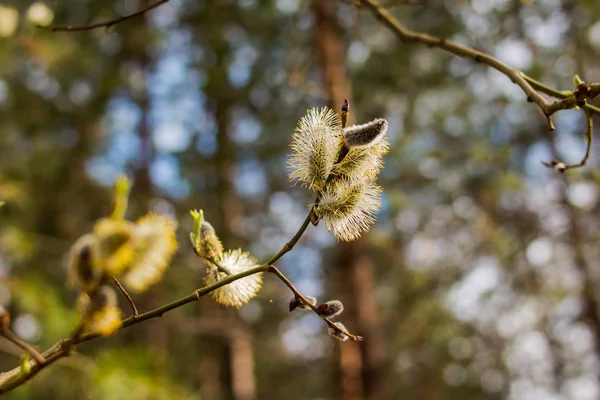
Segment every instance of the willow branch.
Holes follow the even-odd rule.
[[[69,24],[67,25],[37,25],[38,28],[55,32],[58,31],[68,31],[73,32],[82,31],[86,31],[104,27],[106,30],[112,26],[131,19],[138,17],[155,8],[169,1],[170,0],[160,0],[155,3],[148,6],[134,13],[111,20],[88,25],[84,25],[78,26]]]
[[[29,354],[34,358],[38,365],[44,364],[46,361],[44,357],[36,350],[30,345],[11,332],[7,327],[2,328],[2,335],[8,340],[25,351]]]
[[[346,330],[341,328],[328,318],[320,314],[316,306],[312,304],[309,300],[298,291],[290,280],[274,266],[270,264],[268,271],[269,272],[277,276],[294,294],[298,298],[307,306],[313,311],[322,319],[326,322],[329,327],[343,333],[348,336],[351,340],[356,341],[362,341],[363,337],[354,335]]]
[[[52,364],[61,358],[68,356],[72,350],[74,345],[101,337],[102,335],[97,332],[91,332],[60,341],[45,351],[42,355],[45,359],[45,363],[39,364],[30,362],[30,371],[26,373],[19,367],[0,375],[0,395],[5,393],[21,385],[36,375],[43,369]],[[131,316],[123,320],[120,330],[139,323],[155,318],[160,317],[165,313],[197,300],[215,290],[230,283],[256,273],[267,272],[269,269],[268,265],[261,265],[234,275],[229,276],[213,284],[197,290],[190,294],[180,299],[137,316]]]
[[[526,95],[528,100],[535,103],[546,117],[551,130],[555,129],[550,116],[557,111],[567,108],[574,108],[579,101],[596,97],[600,92],[600,84],[586,84],[589,90],[584,95],[573,92],[560,92],[547,87],[534,80],[518,70],[510,67],[499,60],[487,54],[466,46],[461,45],[450,40],[410,30],[404,26],[395,18],[376,0],[362,0],[363,5],[370,9],[377,19],[390,29],[401,41],[406,42],[420,43],[432,47],[437,47],[461,57],[465,57],[489,66],[505,75],[521,88]],[[556,97],[563,98],[562,102],[548,102],[536,89]],[[600,109],[583,103],[585,110],[600,114]],[[567,103],[563,99],[569,99]]]
[[[240,279],[257,273],[268,272],[273,273],[289,287],[295,295],[306,301],[305,297],[297,291],[293,285],[281,272],[271,265],[292,249],[301,237],[310,223],[314,208],[312,208],[301,226],[291,240],[285,244],[281,250],[266,263],[251,269],[232,275],[228,276],[213,284],[197,290],[190,294],[173,302],[142,314],[130,316],[122,321],[122,325],[118,330],[161,316],[165,313],[190,303],[221,287]],[[48,366],[60,359],[69,356],[77,344],[98,338],[102,336],[99,332],[90,332],[61,340],[42,353],[46,361],[41,364],[30,362],[29,372],[25,372],[19,367],[0,375],[0,395],[12,390],[26,382]],[[343,330],[324,317],[328,325],[347,335],[354,340],[360,340],[361,338]]]
[[[270,265],[274,263],[280,259],[284,255],[288,252],[292,250],[307,228],[311,221],[312,216],[314,211],[314,207],[312,207],[308,214],[303,223],[297,232],[290,241],[285,244],[280,251],[268,260],[264,265]]]

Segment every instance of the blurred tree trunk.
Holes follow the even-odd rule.
[[[136,218],[151,210],[151,201],[154,195],[154,188],[150,176],[150,169],[155,155],[151,132],[151,96],[149,88],[150,82],[149,78],[154,68],[154,61],[147,52],[147,45],[150,35],[150,30],[144,18],[136,29],[137,34],[129,36],[126,46],[130,49],[134,62],[131,68],[135,68],[140,71],[128,71],[132,73],[140,73],[142,79],[140,83],[134,79],[130,79],[129,91],[132,101],[136,103],[140,111],[140,121],[137,134],[140,142],[140,153],[136,162],[133,166],[133,184],[129,217]],[[156,354],[162,357],[166,356],[168,347],[168,329],[166,324],[144,327],[148,343]],[[134,298],[140,311],[152,309],[165,303],[164,285],[156,285],[151,288],[151,292],[145,294],[141,297]],[[132,312],[126,304],[123,309],[128,313]]]
[[[336,285],[335,292],[345,294],[342,300],[347,309],[344,319],[352,330],[368,339],[360,344],[353,342],[346,342],[340,346],[339,363],[340,394],[342,399],[380,398],[383,388],[382,382],[385,354],[374,294],[374,265],[368,257],[364,247],[357,242],[337,244],[333,264],[334,281]],[[337,6],[335,2],[312,0],[312,9],[315,16],[315,44],[324,76],[325,93],[329,101],[329,106],[339,111],[344,101],[351,94],[346,71],[343,38],[336,16]],[[353,120],[351,111],[350,120]]]
[[[236,157],[236,149],[230,138],[230,128],[234,117],[233,112],[236,99],[236,90],[230,84],[228,78],[228,67],[232,49],[225,39],[224,22],[228,15],[223,2],[215,2],[207,5],[206,16],[211,22],[203,29],[215,55],[215,63],[206,71],[209,78],[204,90],[207,97],[207,105],[215,119],[217,146],[214,161],[217,177],[215,191],[219,209],[218,214],[210,217],[213,221],[226,248],[235,248],[244,245],[234,233],[243,213],[242,201],[237,195],[233,186],[233,175]],[[205,317],[228,321],[229,325],[238,327],[230,332],[225,329],[220,330],[222,335],[219,340],[209,339],[212,344],[217,344],[226,347],[219,362],[222,371],[222,394],[234,400],[251,400],[256,398],[252,337],[251,331],[239,320],[238,314],[216,303],[211,302],[202,306],[202,313]]]

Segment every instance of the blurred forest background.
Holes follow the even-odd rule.
[[[13,314],[13,331],[41,350],[69,335],[77,324],[74,290],[65,284],[64,254],[71,244],[111,209],[111,186],[119,173],[125,172],[134,180],[128,217],[134,219],[153,209],[177,218],[180,250],[162,282],[135,300],[143,311],[186,295],[202,285],[204,266],[193,253],[187,237],[193,225],[187,210],[202,207],[228,248],[243,246],[262,261],[279,250],[300,226],[312,199],[309,192],[288,183],[286,165],[292,129],[308,108],[350,100],[353,122],[387,117],[392,146],[379,182],[385,189],[379,219],[368,234],[352,244],[338,244],[322,225],[310,228],[294,250],[277,264],[304,294],[343,300],[347,310],[341,319],[352,332],[366,337],[363,343],[340,343],[326,334],[326,326],[315,314],[286,311],[291,292],[270,275],[257,299],[239,310],[227,309],[207,298],[109,337],[78,345],[78,353],[48,368],[24,386],[6,395],[11,399],[251,400],[302,399],[598,399],[600,395],[600,321],[597,284],[600,279],[600,172],[596,147],[587,167],[562,175],[541,165],[557,155],[567,162],[578,162],[585,152],[585,118],[581,110],[562,111],[555,116],[557,129],[553,138],[541,113],[507,77],[487,67],[435,49],[401,43],[366,10],[335,0],[173,0],[137,18],[109,28],[77,33],[42,31],[34,23],[87,24],[134,12],[148,4],[138,0],[3,0],[0,4],[0,199],[7,203],[0,211],[0,303]],[[383,2],[409,28],[445,37],[482,50],[556,88],[570,91],[575,72],[588,81],[600,81],[600,9],[596,0],[483,0]],[[0,371],[18,366],[18,348],[0,340]]]

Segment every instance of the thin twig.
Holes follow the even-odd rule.
[[[117,278],[113,276],[113,278],[114,282],[127,299],[132,309],[133,313],[133,314],[136,318],[139,314],[136,306],[133,300],[126,290],[118,280]]]
[[[587,122],[587,127],[585,135],[585,140],[587,144],[586,150],[585,154],[583,158],[579,163],[575,164],[566,164],[558,160],[554,160],[550,162],[546,162],[542,161],[542,164],[547,167],[554,169],[562,173],[570,169],[574,169],[582,167],[586,165],[591,153],[591,149],[593,137],[593,122],[591,113],[586,112]]]
[[[170,0],[162,0],[150,5],[134,13],[121,17],[111,20],[88,25],[75,26],[70,24],[66,25],[37,25],[38,28],[55,32],[58,31],[68,31],[72,32],[83,31],[91,30],[103,27],[106,29],[110,28],[112,26],[136,17],[140,16],[153,9],[169,1]]]
[[[268,271],[268,272],[272,273],[278,277],[294,294],[298,298],[307,306],[309,307],[326,322],[328,326],[348,336],[351,340],[356,341],[362,341],[363,337],[354,335],[346,330],[341,328],[328,318],[321,315],[318,311],[317,307],[313,304],[297,290],[291,281],[273,265],[270,265]]]
[[[9,327],[4,327],[2,330],[2,334],[5,338],[25,351],[31,355],[36,361],[38,365],[42,365],[47,361],[42,354],[41,354],[31,346],[27,343],[18,337],[7,328]]]

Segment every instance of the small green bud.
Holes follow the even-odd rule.
[[[5,203],[5,201],[0,201],[0,207],[2,207]]]
[[[213,226],[204,220],[204,216],[202,210],[199,211],[193,210],[190,213],[194,219],[194,230],[190,235],[190,239],[193,245],[195,251],[198,256],[206,260],[217,259],[223,251],[223,247],[221,242],[219,239]]]
[[[21,355],[20,360],[21,369],[20,373],[24,375],[29,374],[31,371],[31,367],[29,362],[30,358],[29,354],[26,353]]]
[[[200,229],[201,225],[204,220],[203,210],[190,210],[190,214],[194,220],[194,226],[193,230],[190,234],[190,239],[193,245],[195,250],[199,247],[200,235]]]

